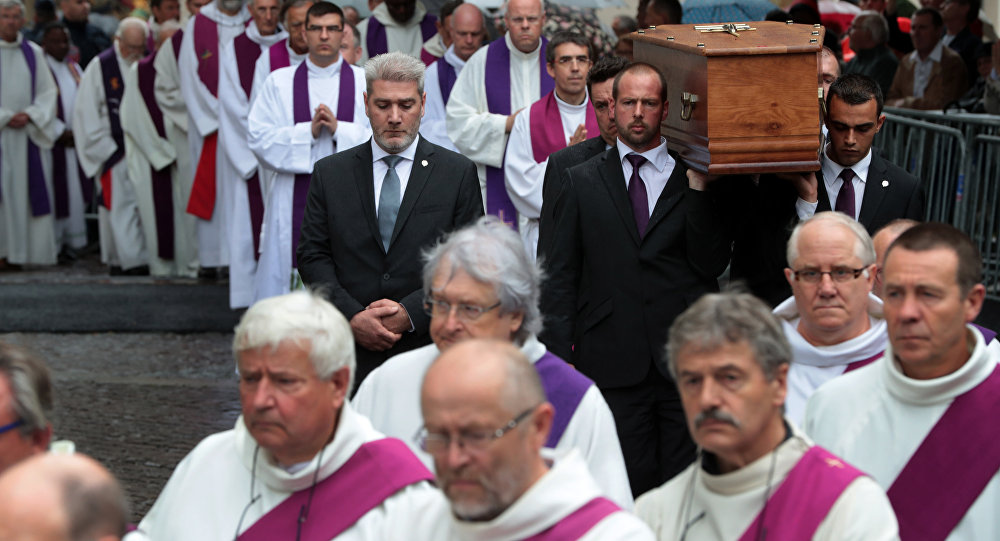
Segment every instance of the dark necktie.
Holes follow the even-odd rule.
[[[639,168],[648,160],[641,155],[632,153],[627,155],[626,159],[631,163],[633,168],[628,187],[628,194],[632,207],[636,224],[640,238],[644,236],[649,219],[649,214],[648,199],[645,184],[639,174]]]
[[[838,194],[834,210],[849,215],[852,219],[856,218],[855,209],[855,192],[853,184],[854,171],[850,168],[846,168],[840,173],[839,177],[843,182],[842,186]]]
[[[394,168],[402,158],[397,155],[388,155],[381,159],[386,163],[388,169],[383,179],[379,200],[378,225],[384,249],[387,253],[400,205],[400,180]]]

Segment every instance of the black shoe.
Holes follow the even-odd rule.
[[[121,267],[116,265],[111,265],[109,271],[109,275],[112,276],[119,276],[123,275],[123,271]]]
[[[150,271],[148,265],[141,265],[141,266],[130,268],[122,271],[122,275],[127,276],[150,276]]]
[[[200,267],[197,276],[199,280],[207,281],[211,281],[213,282],[219,279],[219,267]]]

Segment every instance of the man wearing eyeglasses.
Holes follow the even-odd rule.
[[[507,146],[504,167],[508,195],[526,222],[519,230],[529,255],[534,259],[537,250],[539,234],[539,219],[542,205],[543,179],[549,155],[556,151],[582,142],[599,133],[597,118],[587,93],[586,78],[594,57],[592,45],[580,32],[562,31],[553,36],[546,49],[546,70],[555,79],[555,88],[516,117]]]
[[[42,361],[21,348],[0,342],[0,473],[20,461],[30,456],[44,452],[48,448],[53,428],[48,420],[52,407],[51,387],[48,369]]]
[[[554,454],[551,458],[541,453],[557,415],[545,392],[537,371],[518,348],[505,340],[474,340],[458,344],[444,352],[429,368],[423,382],[419,405],[425,419],[418,436],[421,446],[433,457],[440,491],[433,507],[414,524],[414,539],[442,540],[577,539],[582,541],[653,540],[651,532],[637,518],[605,498],[577,450]]]
[[[272,72],[264,82],[251,107],[247,118],[249,147],[261,163],[274,174],[266,203],[258,212],[264,213],[257,266],[251,296],[256,300],[288,292],[294,283],[299,283],[295,253],[312,170],[318,159],[355,146],[371,136],[371,132],[362,97],[365,87],[364,71],[340,58],[340,47],[343,36],[343,14],[338,6],[329,2],[317,2],[307,10],[304,29],[309,49],[308,59],[294,67],[286,67]]]
[[[788,242],[787,257],[789,267],[785,269],[785,276],[794,294],[774,310],[792,347],[793,355],[788,377],[788,395],[785,402],[786,414],[794,423],[801,424],[804,417],[806,401],[819,386],[833,378],[861,367],[882,356],[887,343],[886,324],[882,311],[882,302],[870,293],[876,274],[875,255],[871,239],[862,225],[842,213],[829,211],[819,213],[795,227]]]
[[[632,507],[631,492],[612,415],[600,392],[593,382],[547,350],[535,337],[541,326],[541,315],[538,309],[539,270],[525,251],[518,235],[495,217],[487,217],[450,235],[427,252],[424,274],[425,309],[430,316],[430,334],[434,343],[389,359],[363,382],[353,402],[354,407],[371,420],[375,427],[388,435],[410,442],[423,423],[419,407],[420,382],[434,359],[463,341],[475,338],[491,338],[514,343],[538,371],[548,400],[556,407],[554,422],[544,446],[562,451],[576,448],[605,495],[627,510]],[[432,457],[413,444],[418,456],[430,466]]]

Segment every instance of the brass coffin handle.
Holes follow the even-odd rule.
[[[698,95],[687,92],[682,93],[682,107],[680,115],[680,118],[685,121],[690,121],[694,106],[699,100]]]

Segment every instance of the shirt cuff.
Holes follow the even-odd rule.
[[[818,201],[810,203],[798,197],[795,204],[796,212],[800,220],[806,220],[812,217],[815,213],[818,206]]]

